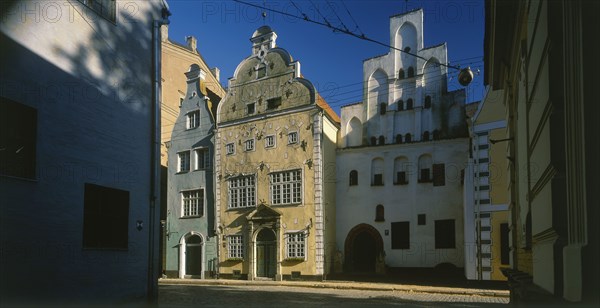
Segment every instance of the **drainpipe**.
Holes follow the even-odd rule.
[[[157,270],[158,260],[158,253],[155,251],[158,246],[158,234],[157,229],[160,225],[160,216],[156,214],[161,212],[157,208],[157,203],[160,203],[160,165],[161,123],[160,119],[161,115],[161,49],[160,26],[169,24],[168,18],[171,14],[165,1],[163,0],[162,5],[161,20],[154,20],[152,30],[153,52],[153,89],[151,127],[151,156],[150,167],[151,171],[150,182],[150,196],[148,227],[149,240],[148,251],[148,259],[147,298],[149,303],[156,303],[158,295],[158,274]]]

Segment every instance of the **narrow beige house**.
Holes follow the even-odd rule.
[[[302,77],[299,63],[284,49],[276,47],[276,33],[267,26],[262,26],[252,34],[252,54],[241,62],[229,82],[228,92],[218,107],[215,152],[216,210],[219,239],[219,273],[221,278],[291,280],[289,279],[320,280],[331,270],[335,243],[335,172],[327,169],[335,167],[335,150],[339,118],[319,95],[312,83]]]

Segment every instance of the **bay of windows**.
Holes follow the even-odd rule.
[[[302,177],[301,170],[293,170],[289,171],[277,172],[269,174],[270,184],[270,189],[271,201],[273,205],[278,205],[297,204],[302,202]]]

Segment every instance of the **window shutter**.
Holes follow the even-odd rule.
[[[433,164],[433,186],[444,186],[445,184],[445,164]]]

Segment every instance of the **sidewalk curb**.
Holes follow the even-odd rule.
[[[358,290],[373,291],[383,291],[417,293],[446,294],[451,295],[465,295],[478,296],[501,297],[508,298],[510,294],[508,290],[496,290],[472,289],[445,287],[423,286],[394,284],[372,283],[345,282],[331,281],[316,282],[298,281],[258,281],[236,280],[223,280],[177,279],[161,278],[158,283],[161,285],[184,285],[207,286],[249,286],[264,285],[286,287],[297,287],[323,289]]]

